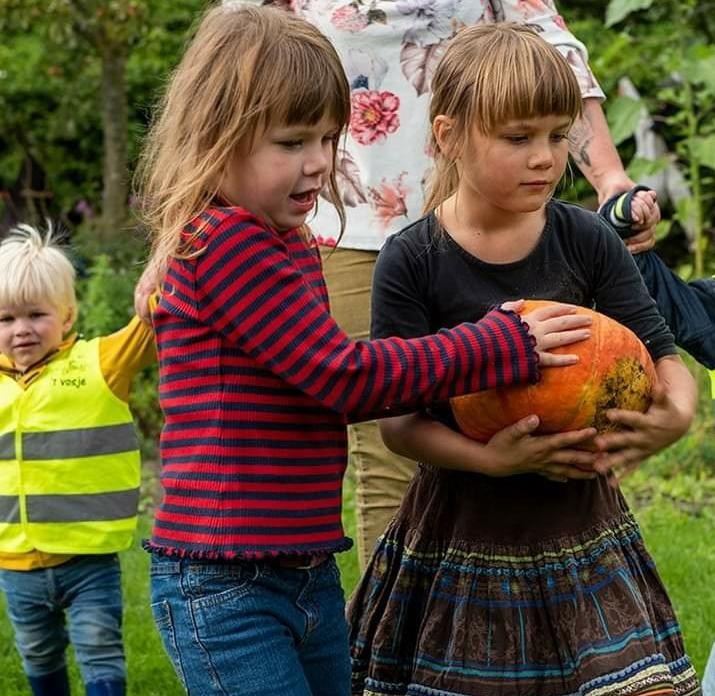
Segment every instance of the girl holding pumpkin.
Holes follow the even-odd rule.
[[[686,433],[695,411],[695,386],[623,243],[601,216],[550,198],[566,167],[569,129],[582,108],[578,85],[564,58],[529,29],[507,24],[465,28],[451,42],[433,75],[431,107],[432,143],[436,164],[425,217],[388,239],[377,261],[373,287],[372,336],[416,337],[451,325],[508,299],[525,296],[591,306],[625,324],[639,336],[655,361],[658,380],[647,412],[609,411],[609,418],[627,429],[595,438],[600,453],[589,478],[544,469],[555,460],[588,468],[590,453],[550,447],[556,435],[533,436],[539,419],[530,416],[479,444],[458,433],[447,407],[383,419],[380,427],[388,448],[422,463],[395,518],[377,547],[349,608],[354,693],[385,696],[389,694],[591,696],[700,693],[697,678],[684,650],[677,619],[613,473],[624,472]]]

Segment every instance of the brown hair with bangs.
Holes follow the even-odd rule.
[[[581,115],[582,98],[576,77],[563,56],[528,27],[510,23],[471,26],[460,31],[450,42],[436,69],[431,83],[430,122],[434,123],[436,116],[444,115],[452,119],[450,153],[442,152],[432,133],[429,144],[435,160],[424,208],[425,212],[431,211],[442,203],[458,189],[458,173],[454,153],[460,152],[475,127],[484,135],[492,134],[499,125],[514,119],[525,119],[550,115],[565,115],[573,122]]]
[[[136,179],[144,218],[153,236],[152,262],[162,268],[171,256],[186,257],[192,240],[182,235],[183,228],[206,208],[217,195],[220,179],[236,148],[253,142],[273,124],[294,125],[303,123],[313,125],[326,115],[332,117],[340,131],[348,124],[350,111],[350,90],[339,57],[329,40],[308,22],[280,9],[228,3],[208,9],[171,79],[145,143]],[[328,194],[340,217],[342,234],[346,214],[337,190],[334,165],[328,183]]]

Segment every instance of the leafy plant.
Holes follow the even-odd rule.
[[[713,195],[711,191],[715,179],[715,55],[710,24],[715,2],[662,0],[656,4],[653,0],[611,0],[606,11],[606,27],[622,24],[629,38],[629,45],[642,56],[648,56],[650,69],[661,77],[647,102],[663,114],[659,121],[686,173],[691,194],[681,200],[674,211],[673,218],[692,230],[693,263],[684,269],[687,275],[703,276],[708,268]],[[644,104],[639,100],[622,96],[611,103],[608,114],[613,136],[618,144],[634,134]],[[646,38],[653,27],[667,25],[670,30],[656,52]],[[656,169],[668,164],[662,160],[651,165]],[[660,230],[665,235],[670,226],[666,223]],[[643,163],[635,163],[643,172]]]
[[[0,147],[0,211],[5,203],[5,217],[37,223],[49,215],[71,224],[81,215],[75,204],[96,212],[95,233],[107,242],[125,230],[130,200],[127,188],[132,165],[159,88],[178,58],[188,30],[206,0],[0,0]],[[24,173],[30,162],[42,186],[29,186]]]

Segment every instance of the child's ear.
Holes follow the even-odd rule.
[[[460,149],[457,136],[456,136],[454,119],[448,116],[441,114],[435,117],[432,125],[432,129],[435,141],[440,151],[448,158],[455,161],[460,156]]]
[[[76,307],[70,307],[67,311],[65,319],[63,323],[63,335],[67,334],[70,330],[75,322],[76,316]]]

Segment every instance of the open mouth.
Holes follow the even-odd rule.
[[[313,189],[302,192],[289,195],[291,199],[298,203],[302,205],[306,205],[311,204],[314,202],[318,192],[316,189]]]

